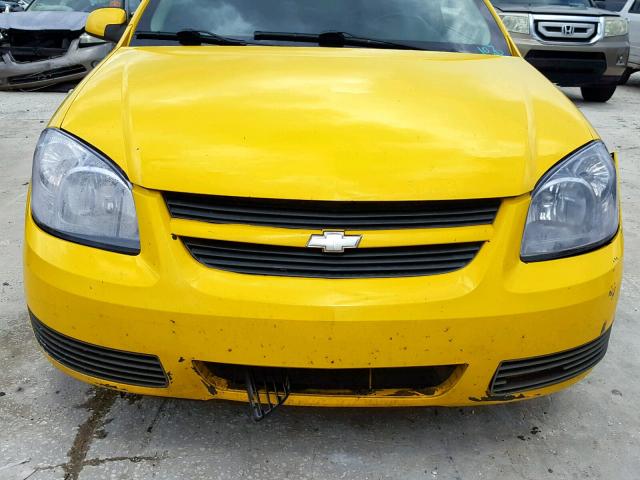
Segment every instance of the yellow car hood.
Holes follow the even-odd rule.
[[[521,58],[454,53],[302,47],[175,47],[121,48],[84,82],[59,116],[59,126],[85,140],[119,164],[134,184],[154,189],[230,195],[283,198],[384,200],[507,197],[530,191],[539,177],[561,158],[595,137],[593,130],[572,103]]]

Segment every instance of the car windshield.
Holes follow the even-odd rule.
[[[394,48],[382,43],[390,42],[418,49],[510,55],[506,40],[483,0],[219,0],[150,0],[137,28],[132,45],[176,44],[168,36],[153,39],[149,32],[177,33],[186,30],[195,30],[262,45],[313,46],[313,41],[280,34],[279,39],[271,35],[256,36],[256,32],[299,34],[309,37],[328,32],[341,32],[349,36],[377,40],[366,45],[362,42],[354,46],[376,48]]]
[[[56,11],[69,12],[73,11],[80,12],[90,12],[98,8],[111,7],[122,8],[122,0],[35,0],[28,6],[28,11]]]
[[[594,5],[591,0],[492,0],[492,3],[497,7],[501,9],[508,9],[509,6],[543,7],[548,6],[556,6],[584,8],[593,7]]]

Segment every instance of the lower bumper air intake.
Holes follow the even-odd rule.
[[[591,342],[570,350],[552,354],[518,360],[503,361],[497,369],[490,386],[490,394],[496,396],[509,395],[529,390],[542,388],[563,382],[577,376],[595,366],[604,356],[606,352],[610,335],[610,329]]]
[[[115,382],[145,387],[166,387],[168,383],[167,377],[158,358],[153,355],[129,352],[107,348],[79,341],[57,332],[43,324],[31,313],[31,323],[37,340],[48,355],[61,364],[82,374]]]

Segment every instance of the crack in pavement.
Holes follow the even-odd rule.
[[[144,461],[156,461],[165,459],[167,455],[156,455],[150,456],[126,456],[114,457],[100,458],[90,459],[83,462],[82,466],[98,466],[108,462],[129,461],[133,463],[138,463]]]
[[[129,461],[133,463],[137,463],[145,461],[157,461],[166,459],[167,457],[166,453],[162,455],[144,456],[123,456],[100,458],[95,458],[83,461],[81,465],[82,468],[86,466],[98,466],[103,464],[112,462]],[[23,479],[25,480],[37,472],[51,470],[62,467],[64,469],[68,464],[69,462],[53,465],[34,467],[33,472]]]
[[[103,425],[105,417],[113,405],[117,397],[117,392],[104,389],[95,389],[92,397],[80,406],[86,409],[90,412],[89,417],[79,426],[72,445],[67,454],[70,460],[67,463],[62,465],[64,472],[64,480],[77,480],[86,462],[85,461],[96,432]]]
[[[105,424],[105,418],[115,402],[119,394],[118,392],[101,388],[94,388],[92,397],[78,407],[89,410],[90,415],[78,428],[72,445],[67,454],[69,460],[65,463],[36,467],[26,478],[30,477],[37,472],[62,468],[64,472],[64,480],[77,480],[85,466],[98,466],[112,462],[128,461],[134,463],[146,461],[158,461],[167,458],[167,454],[148,456],[121,456],[86,459],[94,439],[98,437],[98,432]],[[152,424],[153,425],[166,402],[163,402],[160,407]],[[29,459],[19,463],[28,463]]]

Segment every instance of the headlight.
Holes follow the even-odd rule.
[[[536,261],[569,256],[595,248],[609,241],[617,232],[619,223],[616,172],[613,160],[602,142],[594,142],[574,153],[564,160],[545,175],[533,192],[526,222],[521,248],[521,257],[523,261]]]
[[[626,18],[614,17],[605,17],[604,24],[604,36],[609,37],[627,35],[628,33],[628,22]]]
[[[105,41],[99,38],[90,35],[86,33],[82,33],[79,38],[79,46],[82,47],[92,46],[106,43]]]
[[[507,15],[502,15],[501,17],[504,24],[507,30],[508,31],[513,33],[528,34],[530,33],[530,18],[528,14],[509,14]]]
[[[52,234],[71,241],[99,248],[130,254],[137,254],[140,250],[137,217],[130,184],[123,174],[106,158],[70,135],[55,129],[46,129],[41,136],[35,152],[32,176],[31,209],[34,220],[42,228]]]

